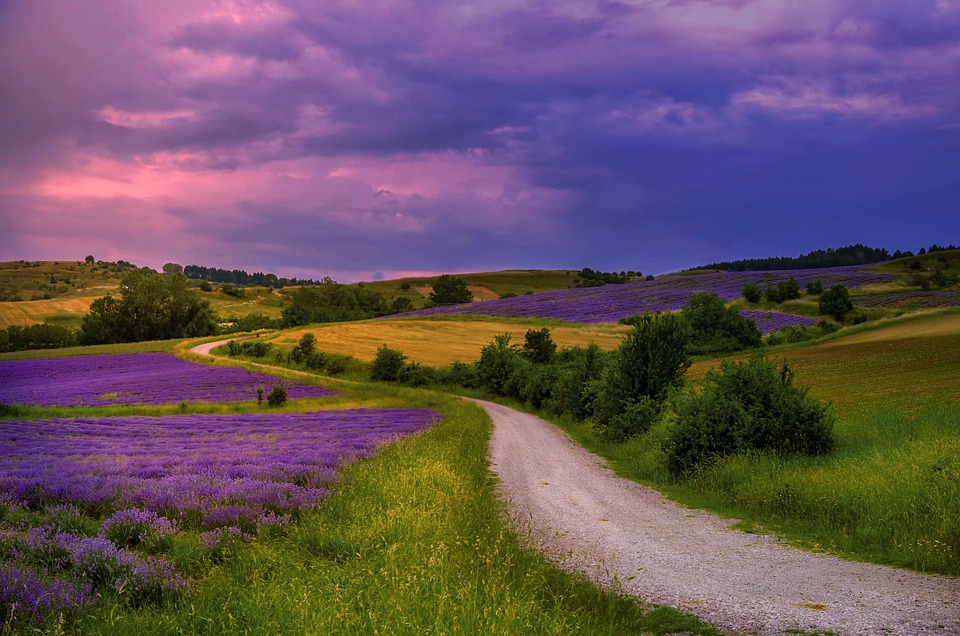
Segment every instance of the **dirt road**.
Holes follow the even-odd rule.
[[[539,419],[496,404],[477,401],[493,418],[495,428],[491,443],[491,460],[515,523],[557,560],[602,582],[616,581],[622,591],[652,602],[681,608],[733,634],[779,635],[795,629],[808,633],[832,632],[841,635],[960,635],[960,579],[930,576],[800,551],[771,538],[731,530],[733,521],[677,506],[655,491],[615,476],[601,459],[578,446],[554,426]]]

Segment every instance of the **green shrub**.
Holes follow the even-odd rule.
[[[634,327],[611,357],[599,384],[594,409],[594,427],[601,436],[616,441],[621,441],[633,435],[644,432],[652,424],[671,390],[681,385],[690,362],[688,354],[689,331],[683,318],[676,314],[647,314],[638,318]]]
[[[819,304],[819,310],[821,314],[830,316],[834,318],[838,321],[842,321],[844,317],[853,307],[852,303],[849,299],[849,293],[846,287],[840,283],[832,286],[820,295]]]
[[[478,380],[480,385],[497,395],[506,395],[511,373],[516,365],[516,361],[520,356],[518,347],[510,343],[511,333],[494,335],[494,341],[482,348],[480,358],[476,364]]]
[[[533,329],[528,330],[525,334],[525,341],[522,347],[522,354],[535,363],[547,363],[551,360],[557,349],[556,344],[553,342],[549,328],[545,327],[539,330]]]
[[[285,388],[281,385],[274,385],[267,397],[267,402],[270,407],[279,407],[286,403],[288,397]]]
[[[375,381],[390,382],[395,382],[400,381],[405,367],[405,356],[401,351],[397,350],[391,349],[384,344],[379,347],[375,357],[371,365],[371,379]]]
[[[735,351],[759,346],[763,338],[755,323],[742,316],[736,308],[726,306],[725,302],[715,293],[704,293],[693,296],[682,309],[680,313],[690,332],[690,341],[689,352],[696,354],[709,354]]]
[[[779,282],[777,288],[778,292],[779,302],[784,302],[788,300],[792,300],[801,298],[801,295],[799,285],[793,277],[788,280]]]
[[[748,302],[753,303],[757,303],[761,301],[763,297],[763,291],[759,284],[753,283],[746,283],[742,289],[742,297]]]
[[[708,373],[701,393],[689,393],[675,400],[676,421],[664,447],[668,468],[672,475],[679,476],[723,456],[754,450],[791,454],[817,455],[829,452],[833,448],[832,431],[834,420],[826,407],[807,395],[807,390],[793,386],[793,373],[785,363],[779,370],[773,363],[758,355],[745,362],[724,361],[719,370]]]
[[[818,278],[817,280],[808,282],[806,286],[806,290],[808,295],[819,296],[823,291],[822,281]]]

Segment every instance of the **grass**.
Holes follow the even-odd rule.
[[[495,335],[502,333],[512,333],[514,343],[522,344],[525,332],[541,324],[528,321],[494,320],[433,320],[399,319],[329,324],[284,331],[272,341],[283,346],[294,345],[305,332],[316,336],[318,350],[349,355],[364,361],[372,361],[378,347],[383,344],[402,351],[410,360],[433,366],[444,366],[457,360],[470,362],[479,358],[481,348],[490,343]],[[559,347],[586,346],[593,342],[605,349],[612,349],[619,345],[629,327],[609,324],[589,325],[565,325],[552,326],[551,335]]]
[[[181,599],[139,608],[118,605],[97,607],[73,622],[49,626],[51,631],[81,634],[184,634],[261,633],[284,634],[473,634],[477,633],[718,634],[715,630],[673,609],[651,607],[558,569],[504,526],[504,510],[497,498],[486,455],[491,422],[476,406],[438,394],[378,386],[355,385],[355,395],[344,400],[367,406],[383,400],[439,409],[447,417],[432,429],[380,449],[376,455],[343,468],[333,494],[320,509],[306,512],[288,532],[263,536],[214,567],[190,567],[190,541],[186,539],[172,557],[195,576],[189,593]]]
[[[929,318],[909,320],[831,340],[813,346],[775,352],[773,356],[786,359],[796,373],[796,383],[810,387],[812,395],[831,402],[838,419],[834,431],[836,450],[827,456],[812,458],[752,454],[722,459],[689,478],[674,482],[663,467],[661,444],[670,426],[669,420],[655,427],[646,436],[621,444],[607,444],[596,438],[587,424],[561,424],[588,448],[608,458],[621,475],[655,486],[681,502],[741,519],[743,528],[755,532],[775,532],[814,550],[824,550],[861,560],[890,564],[920,571],[960,576],[960,314],[953,312]],[[698,378],[718,362],[700,361],[691,368],[690,375]]]

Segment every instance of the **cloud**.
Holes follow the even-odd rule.
[[[877,214],[914,199],[925,201],[929,233],[954,232],[957,135],[947,133],[960,118],[960,10],[949,0],[814,0],[800,4],[753,0],[617,2],[470,0],[447,3],[348,1],[105,3],[65,2],[49,5],[16,0],[0,10],[0,214],[14,233],[0,242],[11,257],[34,258],[88,242],[128,260],[188,260],[201,264],[295,271],[379,272],[518,266],[602,266],[618,269],[664,269],[685,250],[711,252],[710,261],[737,255],[717,253],[755,240],[790,248],[789,235],[808,246],[825,234],[787,231],[769,210],[786,209],[834,224],[838,236],[854,236]],[[912,235],[898,225],[888,243]],[[914,162],[906,167],[881,153]],[[887,176],[872,184],[870,170]]]

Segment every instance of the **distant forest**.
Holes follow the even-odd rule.
[[[306,286],[322,284],[323,281],[317,281],[309,279],[283,278],[271,273],[256,272],[251,274],[239,269],[230,270],[192,265],[188,265],[183,268],[184,275],[191,279],[222,283],[230,283],[245,286],[261,286],[277,288],[288,286]]]
[[[750,259],[713,263],[693,268],[689,271],[704,270],[751,271],[805,269],[871,264],[916,255],[910,251],[903,252],[898,250],[892,254],[885,248],[872,248],[861,244],[857,244],[834,249],[818,250],[796,257],[773,257],[758,259]],[[960,249],[955,245],[941,246],[934,244],[927,248],[921,248],[917,255],[940,251]]]

